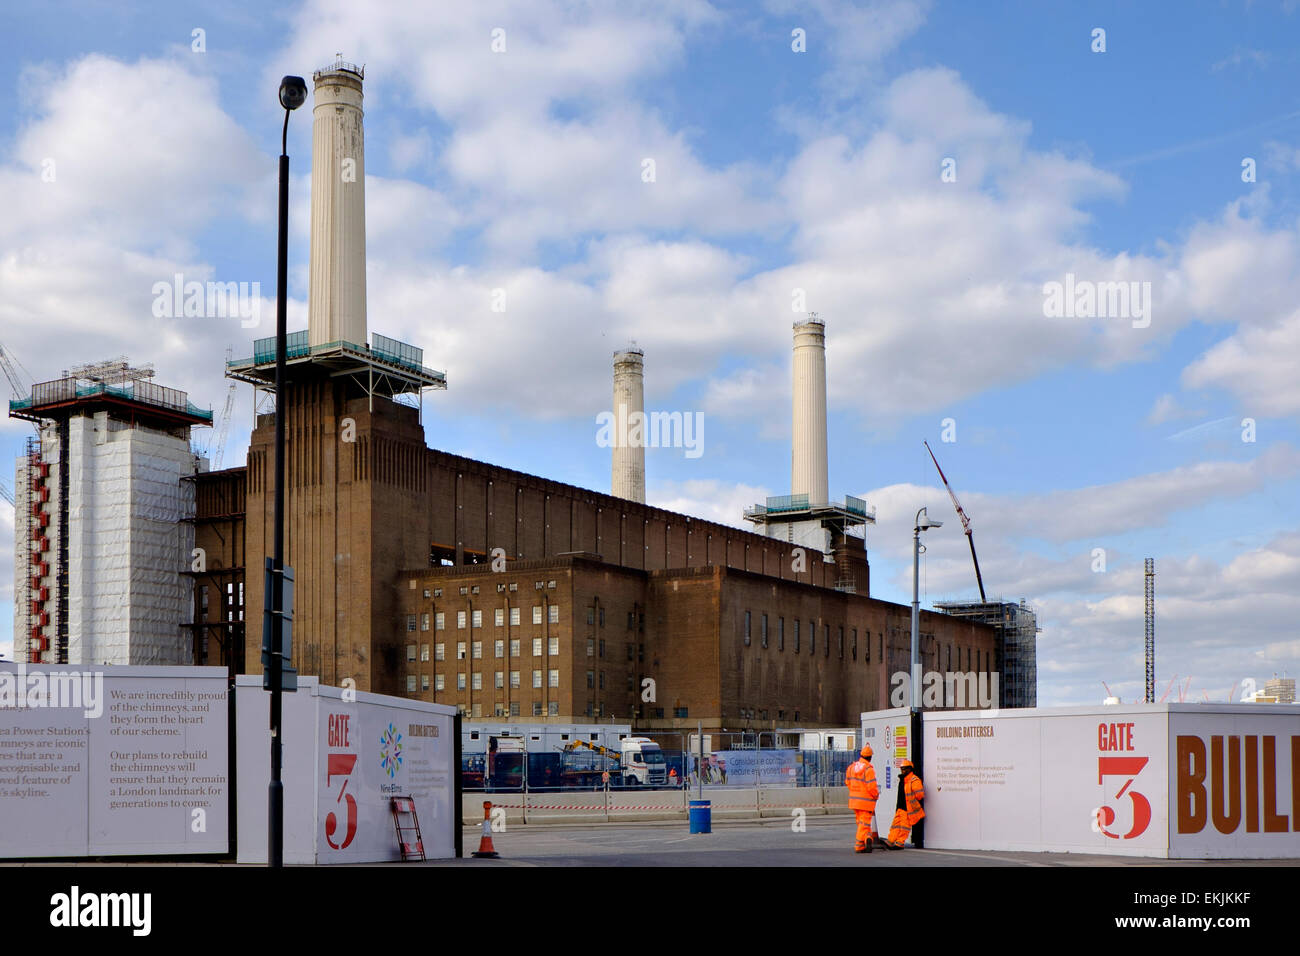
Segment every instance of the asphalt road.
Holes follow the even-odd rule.
[[[886,869],[919,866],[958,867],[1124,867],[1241,865],[1241,861],[1178,861],[1077,854],[1046,854],[932,849],[892,851],[878,847],[870,854],[853,853],[855,826],[852,819],[807,818],[804,832],[794,832],[787,820],[714,824],[713,833],[690,835],[686,823],[602,824],[587,826],[512,826],[492,837],[500,859],[470,859],[469,854],[478,847],[480,830],[466,828],[464,860],[430,861],[429,866],[520,867],[572,867],[595,866],[676,867],[870,867]],[[1293,866],[1295,861],[1248,861],[1253,866]]]

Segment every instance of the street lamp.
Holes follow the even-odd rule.
[[[284,613],[285,609],[284,561],[285,416],[287,412],[284,387],[286,357],[287,267],[287,236],[289,165],[287,150],[287,129],[290,112],[302,106],[308,96],[305,80],[298,76],[284,76],[279,88],[279,101],[286,112],[282,132],[282,152],[279,159],[276,367],[275,376],[276,411],[275,418],[274,551],[266,579],[264,631],[269,627],[271,766],[271,776],[268,793],[268,866],[283,867],[283,805],[281,724],[282,718]]]
[[[913,596],[911,620],[911,661],[910,665],[911,703],[913,710],[919,710],[921,705],[920,684],[918,680],[919,656],[919,556],[923,549],[920,543],[920,532],[942,526],[942,522],[929,518],[924,507],[917,512],[914,530],[914,553]]]

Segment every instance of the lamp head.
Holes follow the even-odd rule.
[[[942,522],[929,518],[925,508],[922,508],[918,513],[916,527],[918,531],[928,530],[932,528],[937,528],[942,526]]]
[[[299,76],[288,75],[283,77],[279,90],[279,99],[283,108],[289,111],[298,109],[307,99],[307,87],[304,79]]]

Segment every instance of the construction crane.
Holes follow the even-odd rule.
[[[1178,675],[1175,675],[1171,680],[1164,693],[1159,699],[1159,703],[1164,703],[1168,697],[1175,683],[1178,679]]]
[[[922,441],[931,457],[949,494],[968,540],[978,584],[981,603],[987,603],[983,583],[973,542],[973,532],[968,518],[944,474],[927,442]]]
[[[3,478],[0,478],[0,496],[12,506],[16,507],[14,495],[12,491],[5,482]]]
[[[0,368],[9,384],[14,399],[21,399],[29,396],[32,379],[15,356],[0,343]],[[18,369],[22,369],[22,374],[19,373]]]
[[[223,456],[229,430],[236,393],[236,385],[232,383],[228,390],[224,407],[220,419],[216,438],[212,451],[212,470],[217,471],[221,469]]]

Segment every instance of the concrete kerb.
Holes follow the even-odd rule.
[[[679,791],[593,791],[560,793],[463,793],[464,819],[472,820],[470,810],[481,810],[482,802],[487,799],[503,810],[506,825],[589,825],[595,823],[662,822],[686,821],[687,809]],[[830,816],[849,815],[846,787],[819,788],[743,788],[707,791],[705,796],[710,801],[712,820],[721,822],[792,817],[797,809],[809,816]]]

